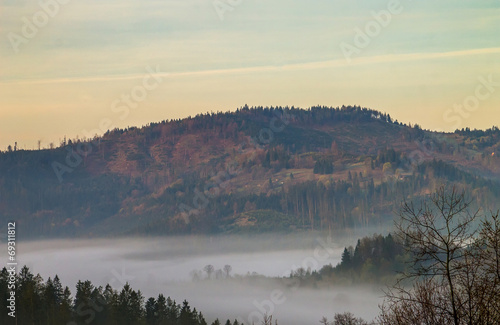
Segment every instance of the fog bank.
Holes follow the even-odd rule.
[[[180,303],[185,299],[205,315],[208,321],[217,317],[243,320],[247,324],[251,321],[255,321],[266,312],[274,314],[281,324],[317,324],[323,315],[332,319],[334,313],[350,311],[363,318],[372,319],[377,315],[382,291],[374,289],[337,287],[326,289],[301,287],[298,283],[291,286],[283,281],[266,279],[257,276],[246,278],[239,277],[253,272],[270,277],[286,276],[299,267],[317,269],[326,264],[338,264],[344,245],[354,245],[358,237],[348,236],[331,238],[327,236],[305,235],[230,236],[208,237],[137,238],[83,240],[63,240],[19,242],[17,252],[19,266],[26,265],[35,273],[40,273],[44,280],[57,274],[64,285],[68,285],[74,294],[76,281],[81,280],[91,280],[94,285],[110,284],[118,290],[127,282],[136,290],[140,290],[146,298],[162,293],[175,299]],[[219,280],[205,280],[206,273],[199,272],[203,281],[192,282],[193,270],[202,270],[208,264],[213,265],[216,270],[228,265],[232,266],[231,277]],[[2,252],[2,260],[7,260],[6,252]]]

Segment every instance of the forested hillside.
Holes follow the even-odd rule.
[[[234,232],[291,231],[299,229],[330,230],[379,224],[392,218],[393,211],[403,199],[428,193],[440,183],[455,183],[466,189],[483,209],[497,209],[500,195],[500,130],[495,127],[488,130],[458,130],[453,133],[440,133],[423,130],[417,125],[404,125],[377,111],[355,106],[337,108],[315,107],[306,110],[291,107],[249,108],[245,106],[233,112],[204,114],[180,120],[170,120],[150,124],[141,128],[117,129],[108,131],[101,137],[70,139],[42,150],[19,150],[15,145],[0,154],[0,210],[1,228],[10,219],[18,221],[21,237],[95,236],[142,234],[153,235]]]

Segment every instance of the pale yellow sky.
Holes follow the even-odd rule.
[[[390,1],[347,2],[343,1],[322,2],[315,6],[303,1],[245,1],[225,13],[222,21],[210,1],[191,0],[181,3],[172,0],[143,2],[106,0],[70,3],[60,6],[34,36],[14,49],[11,41],[14,34],[23,37],[23,17],[29,20],[44,10],[36,3],[5,1],[0,7],[0,150],[17,141],[20,148],[35,148],[39,139],[44,147],[63,138],[99,134],[107,128],[137,126],[166,119],[187,117],[201,112],[234,110],[244,105],[286,105],[306,108],[317,104],[329,106],[359,105],[383,111],[402,122],[418,123],[425,128],[450,131],[458,127],[486,128],[500,124],[500,14],[498,1],[482,1],[456,6],[452,1],[444,1],[437,6],[429,1],[400,1],[401,13],[390,14],[390,22],[383,27],[347,61],[340,44],[356,45],[357,28],[364,30],[378,22],[373,13],[389,12]]]

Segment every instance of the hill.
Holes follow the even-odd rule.
[[[65,140],[56,148],[29,151],[13,149],[0,153],[0,214],[2,232],[10,220],[16,220],[22,236],[31,237],[192,234],[229,232],[294,231],[300,229],[328,230],[375,225],[392,218],[393,211],[403,199],[424,195],[443,182],[452,182],[468,189],[480,207],[497,210],[500,193],[500,132],[497,127],[487,130],[458,130],[453,133],[442,133],[423,130],[417,125],[403,125],[384,113],[356,106],[335,108],[315,107],[306,110],[292,107],[252,108],[245,106],[233,112],[203,114],[185,119],[164,121],[139,128],[117,129],[106,132],[102,137]]]

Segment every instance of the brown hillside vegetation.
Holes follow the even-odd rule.
[[[417,125],[412,126],[402,125],[387,115],[370,109],[349,106],[340,108],[314,107],[306,110],[294,108],[241,108],[234,112],[208,114],[150,124],[142,128],[114,129],[103,136],[90,139],[64,141],[58,148],[32,151],[13,151],[0,153],[0,218],[15,219],[26,226],[28,236],[129,234],[134,233],[166,234],[177,233],[193,233],[305,229],[333,229],[379,224],[402,199],[427,193],[442,182],[458,183],[470,190],[485,208],[494,208],[499,196],[500,164],[500,131],[496,128],[484,131],[458,130],[454,133],[440,133],[423,130]],[[242,216],[250,211],[262,215],[261,211],[273,211],[268,218],[286,215],[277,222],[266,222],[261,218],[254,222],[243,222]]]

